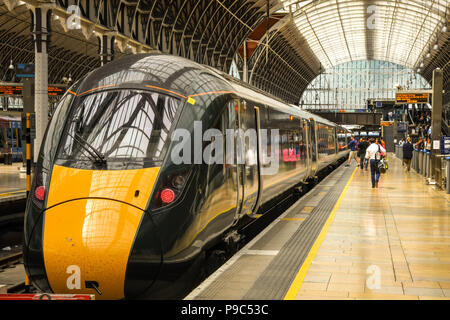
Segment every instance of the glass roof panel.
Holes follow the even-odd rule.
[[[285,12],[292,12],[294,21],[300,32],[324,67],[328,68],[344,62],[359,60],[379,60],[393,62],[411,68],[417,67],[425,55],[436,40],[445,20],[446,11],[450,4],[450,0],[381,0],[377,1],[367,0],[310,0],[306,1],[282,0]]]

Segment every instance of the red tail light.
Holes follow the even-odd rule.
[[[36,186],[35,193],[35,198],[38,200],[43,201],[45,197],[45,188],[42,186],[38,186],[37,188]]]
[[[162,190],[161,193],[160,198],[161,196],[161,200],[164,204],[168,204],[174,201],[175,197],[175,193],[172,189],[168,188],[166,188]]]

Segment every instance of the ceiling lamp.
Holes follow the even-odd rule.
[[[14,67],[12,59],[10,61],[9,69],[12,70],[14,69]]]
[[[420,64],[420,67],[423,68],[424,67],[424,63],[423,60]]]
[[[438,50],[439,48],[438,40],[436,37],[436,41],[433,47],[434,50]]]
[[[430,46],[427,55],[426,53],[426,58],[430,58],[431,56],[431,49]]]

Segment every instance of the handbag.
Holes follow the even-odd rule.
[[[380,173],[382,174],[386,173],[387,168],[387,164],[383,158],[384,157],[380,156],[380,160],[377,162],[377,166]],[[380,154],[381,154],[380,145],[379,147],[378,145],[379,149]]]
[[[386,173],[387,167],[385,161],[382,159],[378,161],[377,165],[380,173],[382,174]]]

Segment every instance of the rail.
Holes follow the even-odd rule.
[[[17,252],[19,253],[12,254],[8,256],[0,258],[0,270],[2,270],[10,267],[17,264],[22,263],[23,255],[23,253],[21,252]]]

